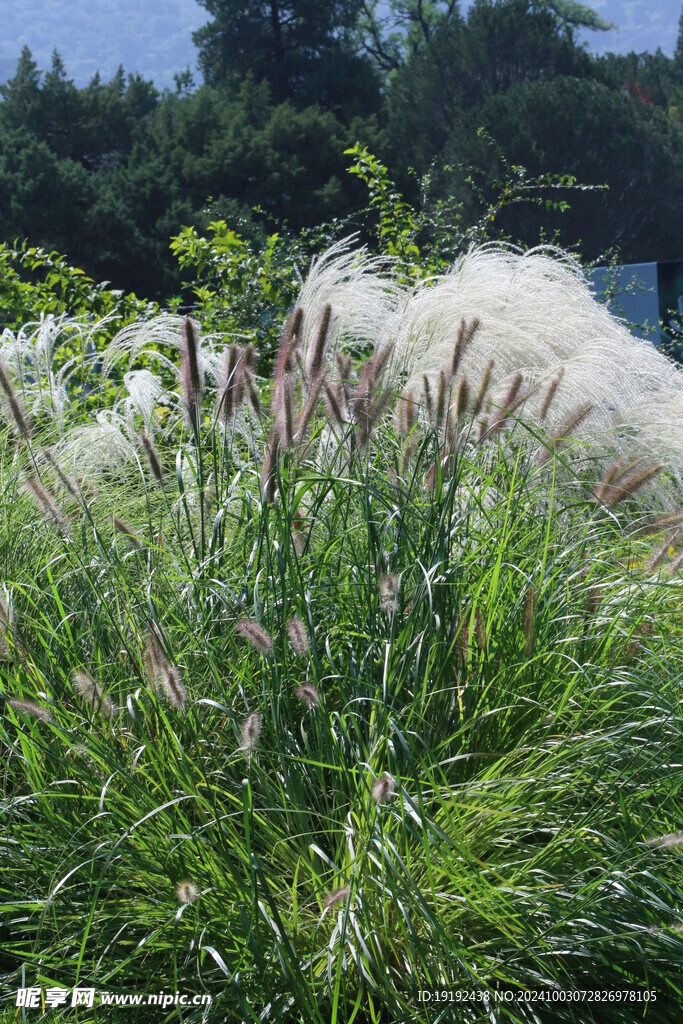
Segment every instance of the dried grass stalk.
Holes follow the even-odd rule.
[[[237,630],[249,643],[254,649],[265,655],[272,653],[273,647],[272,640],[262,625],[252,620],[244,618],[237,623]]]
[[[405,390],[396,402],[395,415],[396,428],[399,436],[404,437],[408,435],[416,425],[418,414],[414,390]]]
[[[262,732],[263,718],[260,712],[252,712],[243,723],[241,730],[242,743],[241,748],[244,752],[250,754],[256,749]]]
[[[668,553],[670,548],[674,547],[681,536],[683,536],[683,527],[677,527],[653,553],[647,563],[647,571],[652,571],[659,566]]]
[[[19,714],[25,714],[34,719],[46,722],[52,721],[52,716],[50,712],[36,702],[17,698],[8,698],[7,703],[13,710]]]
[[[514,376],[508,387],[504,395],[498,404],[501,407],[492,415],[488,430],[489,438],[502,430],[513,411],[517,408],[520,403],[519,395],[523,380],[523,376],[521,372],[517,372]]]
[[[110,717],[113,712],[113,707],[110,701],[101,688],[85,671],[78,671],[73,674],[72,680],[74,689],[77,694],[85,698],[94,710],[100,712],[106,717]]]
[[[200,368],[199,337],[197,324],[189,316],[185,316],[181,330],[181,343],[180,347],[181,361],[181,385],[188,415],[190,424],[198,431],[200,409],[203,389],[202,376]]]
[[[149,634],[143,656],[143,660],[148,678],[155,688],[158,694],[166,698],[171,705],[178,710],[184,710],[187,703],[187,695],[179,669],[171,664],[168,660],[159,641],[158,632],[154,626],[154,633]]]
[[[551,457],[553,453],[559,446],[561,442],[566,440],[576,428],[589,415],[593,408],[593,404],[589,402],[584,404],[567,417],[553,433],[548,446],[541,449],[537,455],[535,460],[537,465],[544,465]]]
[[[4,362],[0,360],[0,388],[4,393],[11,418],[18,433],[28,440],[32,435],[32,427],[21,400],[15,389],[7,367]]]
[[[564,367],[562,367],[550,383],[547,389],[539,411],[539,421],[544,421],[559,386],[565,373]]]
[[[62,510],[51,494],[36,475],[29,475],[25,481],[25,487],[48,525],[55,525],[62,531],[66,531],[66,518]]]
[[[603,494],[602,501],[608,508],[631,496],[646,484],[658,476],[664,468],[663,464],[656,464],[624,477]]]
[[[140,435],[140,442],[145,452],[150,470],[153,478],[159,485],[163,485],[164,481],[164,475],[160,456],[150,436],[143,430]]]
[[[484,371],[475,400],[472,415],[473,419],[477,417],[481,411],[489,386],[494,364],[494,360],[490,359]]]

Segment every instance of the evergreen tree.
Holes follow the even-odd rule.
[[[377,109],[379,101],[379,83],[368,60],[358,55],[355,34],[361,0],[268,0],[198,0],[214,18],[192,37],[199,48],[199,63],[207,83],[216,86],[227,85],[235,89],[250,73],[256,82],[267,80],[274,103],[290,100],[300,109],[314,103],[343,116],[367,112],[368,108]]]
[[[24,128],[29,131],[40,132],[42,128],[40,82],[41,74],[29,48],[24,45],[19,59],[15,76],[5,84],[0,86],[0,95],[3,101],[0,107],[2,125],[8,129]]]
[[[52,56],[51,69],[45,76],[40,93],[41,122],[44,128],[42,136],[59,158],[69,157],[79,160],[82,134],[81,126],[82,114],[82,104],[78,90],[72,81],[67,79],[65,67],[60,54],[55,50]]]
[[[414,58],[428,45],[437,31],[443,29],[444,25],[458,22],[461,18],[458,0],[385,0],[363,0],[360,19],[360,29],[364,49],[383,72],[396,71],[408,57]]]
[[[665,110],[646,103],[622,90],[611,89],[596,80],[559,77],[550,80],[519,82],[508,91],[491,98],[477,113],[477,124],[482,124],[493,134],[510,164],[523,165],[531,176],[551,172],[573,175],[582,185],[608,185],[607,191],[568,193],[571,213],[549,215],[545,209],[522,206],[511,207],[502,218],[502,225],[514,238],[529,244],[536,244],[542,227],[560,229],[564,245],[577,245],[583,258],[596,260],[612,247],[618,248],[622,262],[636,263],[678,259],[680,255],[680,220],[671,211],[683,210],[683,181],[680,170],[683,159],[683,130],[668,117]],[[444,159],[454,161],[467,155],[484,167],[484,153],[477,154],[474,126],[449,140],[444,150]]]
[[[550,79],[559,75],[589,76],[593,73],[591,59],[574,41],[573,30],[545,5],[529,0],[476,0],[465,21],[453,19],[443,23],[432,35],[427,46],[408,60],[393,76],[389,91],[390,133],[401,154],[411,151],[417,164],[424,169],[441,150],[450,134],[488,99],[507,90],[516,82]]]
[[[679,25],[676,49],[674,53],[674,71],[678,83],[683,85],[683,7],[679,19]]]

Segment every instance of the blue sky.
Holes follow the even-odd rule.
[[[48,69],[52,50],[56,46],[65,61],[67,72],[80,86],[86,84],[98,69],[105,80],[111,78],[120,63],[128,71],[139,71],[147,78],[152,78],[158,87],[173,86],[173,75],[188,66],[196,69],[196,51],[191,40],[192,32],[209,20],[208,12],[194,0],[2,0],[3,31],[0,40],[0,82],[6,81],[14,72],[22,45],[28,44],[41,68]],[[585,39],[595,52],[611,50],[618,52],[654,50],[659,46],[670,55],[674,49],[682,0],[595,0],[591,5],[607,21],[614,22],[618,27],[607,33],[585,33]],[[462,0],[462,10],[466,11],[472,0]]]
[[[673,53],[676,43],[682,0],[596,0],[588,4],[606,21],[616,24],[616,29],[603,33],[589,33],[592,37],[591,48],[598,52],[654,51],[659,47],[669,55]]]

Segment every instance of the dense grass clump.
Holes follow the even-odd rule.
[[[177,326],[181,385],[155,390],[146,417],[135,402],[74,429],[9,408],[0,506],[3,793],[3,967],[7,984],[92,985],[107,991],[210,993],[211,1007],[154,1010],[159,1019],[318,1022],[672,1020],[683,1007],[683,947],[680,513],[637,505],[649,466],[622,466],[610,482],[593,450],[583,450],[580,474],[540,423],[524,423],[511,402],[492,402],[479,382],[464,399],[450,353],[428,403],[388,383],[389,348],[359,360],[339,346],[333,370],[327,356],[332,304],[309,329],[308,351],[298,349],[305,316],[295,310],[283,333],[270,384],[259,381],[253,351],[236,345],[211,362],[191,321]],[[623,993],[598,1005],[573,1001],[580,988]],[[457,1002],[422,1001],[420,992],[473,993]]]

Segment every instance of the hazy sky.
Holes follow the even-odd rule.
[[[3,24],[0,39],[0,82],[6,81],[14,72],[21,47],[27,43],[42,70],[49,68],[52,49],[56,47],[64,59],[68,75],[84,86],[98,69],[105,80],[111,78],[120,63],[128,71],[138,71],[161,87],[173,85],[173,75],[189,66],[196,71],[196,50],[192,43],[192,32],[210,20],[207,11],[194,0],[0,0]],[[618,28],[606,33],[584,33],[590,48],[596,51],[655,50],[659,45],[669,55],[674,49],[682,0],[592,0],[586,0],[605,20],[616,23]],[[462,0],[461,9],[466,12],[472,0]]]
[[[589,4],[605,21],[616,24],[616,29],[603,33],[589,33],[592,38],[591,48],[599,52],[655,51],[659,46],[668,56],[672,54],[676,45],[679,18],[683,4],[683,0],[595,0]]]
[[[197,51],[192,42],[192,33],[210,20],[208,12],[193,0],[0,0],[4,28],[0,40],[0,81],[5,81],[13,74],[22,45],[28,45],[42,70],[49,68],[52,50],[56,47],[65,62],[67,73],[80,86],[85,85],[98,70],[104,80],[110,79],[121,63],[127,72],[139,71],[146,78],[152,78],[158,87],[173,86],[173,75],[187,67],[196,68]]]

